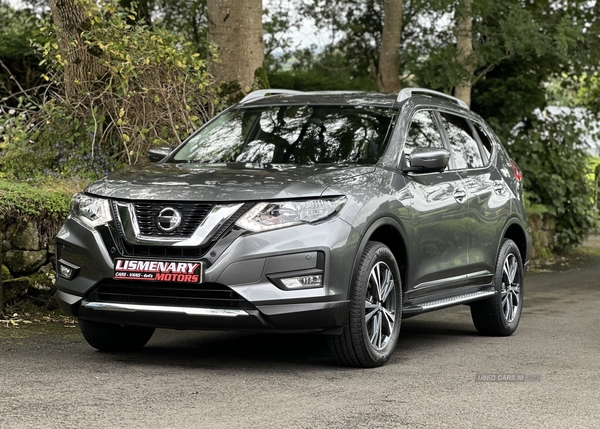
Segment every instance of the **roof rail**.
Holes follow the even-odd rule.
[[[239,103],[245,103],[259,99],[267,96],[268,95],[285,95],[302,94],[302,91],[291,90],[287,89],[265,89],[261,90],[257,90],[252,92],[244,97]]]
[[[457,98],[438,91],[422,88],[403,88],[399,93],[397,98],[397,102],[400,102],[409,98],[415,93],[426,94],[442,98],[445,98],[450,100],[467,109],[469,109],[469,107],[464,101]]]

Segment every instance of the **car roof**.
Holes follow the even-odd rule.
[[[398,94],[385,94],[372,92],[350,91],[311,91],[309,92],[296,92],[276,93],[258,98],[253,98],[240,102],[239,107],[251,107],[281,105],[324,105],[347,106],[358,106],[362,107],[367,106],[389,108],[394,108]]]

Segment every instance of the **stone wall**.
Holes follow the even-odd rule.
[[[541,215],[533,214],[528,214],[528,222],[532,232],[533,247],[531,255],[532,259],[548,259],[552,258],[552,253],[555,243],[555,230],[556,226],[555,217],[547,212]]]
[[[16,305],[25,300],[32,301],[36,304],[48,308],[56,307],[54,296],[56,291],[55,282],[55,245],[45,243],[36,220],[20,221],[0,224],[0,240],[2,244],[2,293],[0,297],[5,303],[0,302],[0,310],[4,310],[4,304]]]

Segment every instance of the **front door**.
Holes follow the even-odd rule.
[[[411,260],[409,278],[409,299],[427,295],[463,285],[468,270],[467,215],[467,193],[463,186],[463,180],[458,171],[447,170],[439,173],[411,174],[407,176],[413,193],[412,216],[412,233],[413,245],[409,256]],[[420,110],[413,117],[404,146],[404,153],[407,157],[415,148],[444,146],[435,115],[432,111]]]

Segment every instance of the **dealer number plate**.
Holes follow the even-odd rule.
[[[117,259],[115,262],[114,275],[114,279],[119,280],[125,280],[159,281],[177,283],[202,283],[202,263],[198,261],[191,262],[177,261],[136,260],[128,259]]]

